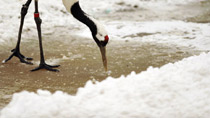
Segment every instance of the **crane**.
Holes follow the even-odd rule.
[[[79,0],[62,0],[65,7],[68,12],[70,12],[73,16],[75,18],[79,21],[86,25],[90,30],[92,32],[92,36],[93,38],[100,50],[102,57],[103,64],[106,71],[107,71],[107,67],[106,50],[106,46],[109,40],[109,37],[106,30],[105,30],[104,26],[95,19],[91,17],[82,10],[79,3]],[[2,62],[5,63],[12,59],[14,56],[18,58],[19,58],[20,62],[31,65],[34,64],[29,61],[33,60],[33,58],[25,57],[20,51],[20,47],[22,31],[24,23],[25,16],[27,15],[28,9],[32,1],[33,0],[26,0],[28,1],[24,4],[23,5],[21,9],[21,17],[19,30],[17,43],[15,48],[12,51],[11,49],[12,54],[7,59]],[[38,6],[38,0],[34,0],[35,6],[34,19],[36,24],[38,35],[39,40],[40,56],[40,63],[38,67],[34,69],[30,70],[32,71],[36,71],[41,69],[45,69],[51,71],[57,72],[60,71],[54,68],[56,68],[60,66],[61,65],[50,65],[46,64],[44,56],[43,46],[42,43],[42,39],[41,26],[42,20],[40,17]]]

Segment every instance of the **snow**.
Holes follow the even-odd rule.
[[[210,53],[203,53],[199,56],[194,56],[172,64],[168,64],[160,68],[149,67],[147,71],[142,72],[139,74],[132,73],[126,77],[124,76],[116,79],[110,77],[103,81],[95,84],[89,81],[84,88],[80,88],[75,96],[69,95],[60,91],[53,93],[47,91],[39,90],[35,93],[26,91],[14,94],[12,100],[8,106],[1,111],[1,118],[49,118],[109,118],[113,117],[118,118],[160,118],[208,118],[210,114],[210,99],[209,101],[210,93],[210,72],[209,68],[210,62]]]
[[[114,78],[110,77],[103,81],[93,84],[90,80],[84,88],[80,88],[76,95],[69,95],[61,91],[51,93],[48,91],[38,90],[36,93],[24,91],[19,93],[15,93],[11,101],[0,113],[0,118],[112,118],[173,118],[208,118],[210,115],[210,71],[209,67],[210,63],[210,53],[203,53],[200,55],[187,58],[173,64],[169,63],[159,68],[150,67],[145,71],[138,74],[134,72],[127,76],[123,76],[119,78]],[[171,20],[169,21],[141,21],[136,22],[126,21],[108,21],[104,23],[109,32],[112,40],[130,40],[130,38],[144,42],[152,42],[166,44],[170,44],[189,47],[207,52],[210,50],[210,23],[202,24]],[[51,0],[51,2],[40,0],[40,10],[43,21],[43,33],[50,32],[54,32],[53,27],[57,26],[66,27],[80,27],[80,30],[67,31],[79,35],[90,36],[87,28],[74,19],[66,11],[61,0]],[[81,0],[81,4],[84,9],[89,9],[88,13],[92,15],[96,12],[103,13],[116,12],[123,8],[118,4],[127,4],[123,10],[134,5],[146,7],[151,6],[162,6],[159,4],[173,5],[182,4],[186,4],[190,2],[197,2],[202,0],[113,0],[108,0],[104,1],[98,0]],[[0,45],[8,45],[12,40],[16,40],[19,23],[19,14],[17,14],[17,10],[26,0],[1,0],[0,12]],[[31,29],[30,35],[37,35],[33,17],[32,18],[34,6],[33,3],[26,18],[24,29]],[[62,58],[71,59],[68,56]],[[50,62],[53,60],[47,60]],[[73,58],[79,57],[70,57]]]
[[[210,50],[210,32],[209,34],[210,29],[210,25],[209,23],[205,24],[193,23],[181,21],[154,21],[146,22],[148,21],[142,22],[135,22],[135,23],[128,21],[129,22],[124,21],[124,23],[112,22],[111,21],[108,25],[108,29],[111,29],[110,32],[113,32],[112,35],[115,39],[124,40],[128,40],[131,38],[136,40],[140,40],[143,42],[151,42],[167,44],[175,44],[181,46],[191,47],[202,50]],[[138,34],[149,34],[147,35],[143,35],[142,37],[138,36]]]
[[[210,24],[208,23],[205,24],[191,23],[183,21],[141,21],[137,22],[125,21],[112,21],[102,22],[108,30],[111,39],[116,40],[127,40],[130,35],[145,34],[153,34],[140,37],[134,37],[134,39],[140,40],[144,42],[152,42],[172,44],[196,48],[200,50],[209,50],[210,39]],[[44,33],[55,32],[52,27],[61,27],[72,28],[74,29],[66,32],[71,32],[75,35],[82,35],[91,38],[88,28],[84,25],[80,23],[72,17],[72,15],[67,12],[61,1],[53,0],[54,2],[40,1],[40,9],[41,17],[43,20],[42,28]],[[11,0],[11,3],[5,0],[1,0],[0,3],[5,5],[0,6],[1,11],[0,30],[0,40],[1,44],[10,44],[11,40],[16,41],[17,34],[19,25],[19,14],[16,10],[26,1],[22,0]],[[107,10],[111,10],[111,12],[115,12],[123,7],[117,4],[126,0],[101,1],[97,2],[99,0],[89,1],[80,0],[81,4],[84,9],[91,15],[96,14],[101,14],[95,12],[103,12]],[[127,1],[126,4],[135,4],[139,5],[143,7],[148,7],[148,5],[152,5],[161,6],[160,4],[185,4],[189,2],[194,2],[199,0],[179,0],[175,1],[167,0],[149,0],[145,1],[143,0],[140,2],[137,0],[132,1]],[[25,21],[24,29],[30,29],[30,36],[24,36],[28,34],[23,33],[23,37],[28,37],[37,36],[35,22],[34,24],[33,13],[34,5],[32,3]],[[8,9],[3,8],[7,8],[14,9],[7,13]],[[109,9],[109,6],[113,6],[113,10]],[[74,30],[79,27],[81,30]],[[8,20],[2,20],[4,19],[10,19]]]

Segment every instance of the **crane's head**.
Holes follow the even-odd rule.
[[[109,40],[109,37],[107,33],[105,32],[98,32],[95,37],[97,39],[94,39],[99,41],[96,41],[97,44],[100,48],[100,46],[104,47],[108,44]]]
[[[100,49],[102,57],[104,67],[107,72],[107,67],[106,50],[106,46],[109,40],[109,37],[105,29],[102,24],[101,24],[96,20],[93,18],[92,18],[82,10],[79,4],[79,1],[77,0],[63,0],[63,2],[67,10],[78,20],[88,26],[92,33],[92,35],[95,41]]]
[[[92,34],[95,41],[100,49],[100,50],[102,57],[103,64],[106,71],[107,71],[107,65],[106,50],[106,45],[107,45],[109,41],[109,37],[107,32],[104,27],[100,24],[96,22],[95,22],[96,23],[97,31],[95,33],[91,32],[94,34]]]

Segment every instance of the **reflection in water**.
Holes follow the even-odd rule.
[[[37,40],[28,40],[28,42],[23,42],[22,47],[22,52],[24,55],[33,57],[35,65],[32,66],[30,65],[21,64],[17,58],[13,58],[12,60],[5,64],[0,64],[0,107],[4,107],[6,103],[8,103],[13,93],[18,92],[25,90],[30,91],[35,91],[38,89],[50,90],[52,92],[59,90],[65,91],[70,94],[75,94],[79,87],[83,87],[88,80],[94,80],[100,81],[104,80],[108,76],[116,77],[120,77],[122,75],[127,75],[134,71],[138,73],[145,70],[150,66],[159,67],[170,62],[174,62],[183,58],[193,55],[195,51],[190,52],[189,50],[183,48],[181,49],[176,47],[161,45],[159,44],[143,43],[139,41],[111,41],[107,47],[108,68],[109,72],[105,72],[102,64],[100,52],[94,41],[89,39],[85,39],[80,37],[72,40],[72,37],[62,36],[65,39],[70,39],[63,41],[59,40],[55,40],[51,37],[44,37],[50,40],[44,40],[44,45],[45,55],[48,63],[53,64],[60,64],[61,66],[59,68],[60,72],[49,72],[45,70],[34,72],[28,71],[32,69],[38,64],[39,56],[39,51],[38,44]],[[9,50],[14,47],[1,46],[0,56],[0,60],[6,59],[9,54]],[[58,37],[54,39],[60,39]]]

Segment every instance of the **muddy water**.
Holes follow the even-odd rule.
[[[4,64],[0,63],[0,108],[3,108],[10,100],[13,93],[18,92],[25,90],[30,91],[36,91],[37,89],[41,89],[48,90],[53,92],[59,90],[65,91],[70,94],[75,94],[79,87],[83,87],[88,80],[99,81],[104,80],[107,76],[118,77],[122,75],[127,75],[131,72],[134,71],[138,73],[145,70],[150,66],[159,67],[170,62],[174,62],[183,58],[196,54],[196,51],[185,48],[148,43],[143,43],[139,41],[111,41],[107,47],[107,51],[108,65],[109,72],[106,74],[102,65],[101,56],[98,48],[92,39],[88,39],[83,37],[74,38],[74,36],[55,36],[45,35],[44,38],[44,45],[45,55],[47,63],[52,64],[59,64],[62,66],[58,68],[61,72],[50,72],[45,70],[41,70],[36,72],[30,72],[30,70],[34,68],[38,65],[39,61],[39,55],[38,42],[36,38],[27,40],[22,43],[22,53],[26,56],[33,57],[35,61],[31,61],[35,64],[32,65],[21,64],[17,58],[13,58],[10,62]],[[0,46],[0,61],[8,57],[10,53],[9,51],[14,47],[15,41],[10,45],[4,45]]]

